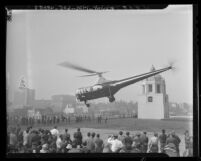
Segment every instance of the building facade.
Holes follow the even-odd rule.
[[[35,101],[35,90],[33,89],[25,88],[23,89],[17,89],[14,94],[14,98],[13,103],[16,108],[23,108],[25,106],[32,106],[33,108]]]
[[[54,112],[64,112],[62,111],[66,108],[67,104],[72,104],[70,105],[75,106],[76,102],[75,96],[69,95],[53,95],[51,100],[51,104]]]
[[[143,81],[142,86],[142,93],[139,95],[138,100],[138,118],[143,119],[164,119],[169,118],[169,103],[168,96],[166,93],[166,87],[165,80],[160,76],[162,75],[156,75],[154,76],[149,78]],[[151,71],[154,71],[155,69],[152,65]]]

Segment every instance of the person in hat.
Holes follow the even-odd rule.
[[[175,143],[178,156],[180,156],[180,152],[179,145],[181,141],[178,135],[176,135],[175,131],[172,131],[172,135],[176,140],[176,142]]]
[[[145,131],[140,135],[141,149],[142,153],[146,153],[148,148],[148,140],[149,140],[147,136],[147,132]]]
[[[50,131],[52,135],[59,136],[59,132],[57,128],[57,126],[53,126],[55,127],[51,130]]]
[[[164,129],[162,129],[162,133],[159,137],[160,148],[160,152],[163,153],[164,153],[164,148],[166,144],[167,136]]]
[[[137,151],[141,151],[141,146],[140,133],[138,132],[134,135],[133,140],[132,148],[135,149]]]
[[[74,133],[74,139],[77,144],[77,145],[81,145],[82,143],[82,137],[83,139],[82,134],[79,127],[77,130],[78,131]]]
[[[86,143],[86,147],[90,153],[95,151],[95,145],[94,141],[92,137],[92,134],[93,134],[93,137],[95,133],[94,133],[91,134],[89,131],[87,134],[87,139],[85,141]]]
[[[28,147],[28,138],[30,134],[30,131],[28,127],[23,133],[23,146]]]
[[[118,137],[119,140],[123,143],[124,138],[123,133],[124,132],[120,131]]]
[[[120,151],[123,146],[122,142],[118,140],[118,135],[114,134],[113,137],[112,137],[108,139],[108,143],[112,144],[111,145],[111,151],[114,153],[116,153]]]
[[[60,136],[57,136],[56,144],[57,148],[57,152],[61,153],[59,152],[61,152],[62,144],[63,144],[62,139],[62,135],[58,135]]]
[[[65,134],[64,132],[63,137],[66,141],[68,134],[69,136],[68,130],[69,129],[65,129]]]
[[[128,132],[126,132],[126,136],[123,140],[123,142],[125,149],[126,152],[132,149],[133,140],[130,136],[130,133]]]
[[[158,146],[159,142],[158,139],[158,135],[155,131],[154,134],[153,138],[152,136],[148,145],[148,152],[151,153],[158,153],[158,148],[159,150]]]
[[[95,142],[94,140],[95,144],[95,152],[98,153],[102,153],[103,149],[103,141],[104,140],[100,139],[100,134],[97,134],[96,137]]]

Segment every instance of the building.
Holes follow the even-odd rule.
[[[39,99],[41,100],[35,100],[34,107],[35,108],[42,109],[46,108],[51,107],[51,100]]]
[[[25,88],[23,89],[17,89],[14,94],[14,96],[13,105],[17,108],[23,108],[25,106],[32,106],[33,108],[35,101],[35,90],[33,89]]]
[[[77,103],[76,106],[76,112],[81,114],[85,114],[88,113],[89,108],[87,107],[86,106],[86,105],[81,103]]]
[[[162,75],[155,75],[155,76],[148,78],[142,82],[142,94],[139,95],[138,100],[138,118],[143,119],[162,119],[169,118],[169,105],[168,96],[166,93],[166,89],[165,80],[160,76]],[[151,71],[153,71],[155,70],[154,66],[152,66]]]
[[[66,108],[67,104],[72,104],[70,105],[75,106],[76,102],[76,100],[75,96],[69,95],[53,95],[51,100],[51,104],[54,112],[59,112],[57,113],[64,112],[62,111]]]

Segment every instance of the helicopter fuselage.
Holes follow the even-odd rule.
[[[79,88],[76,92],[76,96],[77,100],[81,102],[84,101],[100,98],[104,97],[108,97],[111,101],[113,97],[113,96],[120,88],[113,86],[112,85],[112,84],[117,81],[113,81],[105,83],[101,84],[98,84],[88,87]]]
[[[81,102],[84,101],[86,105],[87,100],[91,100],[104,97],[108,97],[110,102],[112,102],[115,100],[114,95],[116,93],[122,88],[140,81],[145,79],[163,72],[173,68],[170,65],[169,67],[157,70],[152,71],[150,72],[135,76],[119,80],[114,81],[110,81],[99,84],[96,84],[92,86],[88,87],[79,88],[76,92],[76,99]]]

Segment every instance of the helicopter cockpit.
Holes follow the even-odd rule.
[[[94,85],[94,86],[82,88],[77,89],[76,91],[76,95],[79,95],[91,92],[94,92],[103,88],[101,85]]]

